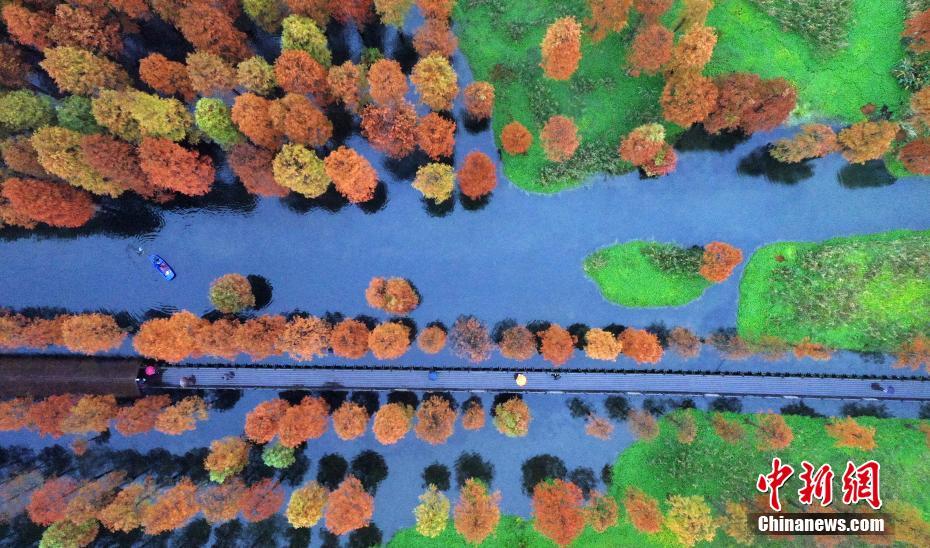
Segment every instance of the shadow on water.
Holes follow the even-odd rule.
[[[418,169],[430,162],[429,157],[420,150],[416,151],[401,159],[387,158],[384,163],[386,169],[400,181],[412,181],[414,178]]]
[[[383,45],[386,28],[384,24],[380,21],[374,21],[365,25],[360,31],[363,46],[367,48],[372,48],[383,49]]]
[[[490,193],[477,199],[473,199],[461,194],[459,196],[460,201],[464,209],[468,211],[478,211],[484,209],[489,203],[493,194],[494,193]]]
[[[862,164],[849,164],[840,169],[837,175],[837,179],[844,188],[854,189],[889,186],[895,183],[897,180],[887,169],[883,160],[872,160]]]
[[[382,210],[386,207],[388,200],[387,186],[383,181],[379,181],[374,193],[374,197],[369,201],[357,204],[360,210],[367,214],[373,214]]]
[[[46,238],[74,239],[96,235],[104,235],[116,237],[125,237],[138,236],[159,231],[164,226],[164,219],[158,210],[158,206],[147,201],[136,195],[127,194],[116,199],[104,198],[98,203],[98,212],[90,222],[77,229],[56,228],[40,225],[31,230],[14,227],[5,227],[0,230],[0,240],[9,241],[33,237]]]
[[[291,193],[286,197],[282,199],[282,203],[291,211],[301,214],[305,214],[311,211],[321,209],[331,213],[336,213],[343,209],[349,202],[343,197],[331,186],[324,194],[316,198],[310,199],[296,193]]]
[[[709,134],[701,125],[695,125],[683,133],[676,141],[674,145],[675,149],[682,152],[701,151],[727,152],[732,150],[736,147],[750,138],[740,132],[727,132],[716,135]]]
[[[347,139],[360,130],[354,116],[348,112],[342,104],[328,106],[325,113],[332,124],[333,130],[331,140],[334,149],[344,144]]]
[[[331,52],[332,66],[339,65],[351,59],[351,52],[346,35],[346,26],[334,20],[330,20],[327,25],[325,31],[328,41],[328,45]]]
[[[430,217],[440,218],[445,217],[451,213],[454,209],[456,200],[452,197],[437,204],[437,203],[430,199],[423,197],[422,196],[421,201],[424,209]]]
[[[164,210],[171,211],[203,210],[209,212],[231,212],[248,213],[255,209],[258,201],[257,197],[249,193],[242,184],[234,183],[223,183],[216,181],[213,185],[210,192],[202,196],[186,196],[180,195],[163,206]]]
[[[473,134],[485,131],[490,127],[490,119],[485,119],[479,120],[475,118],[463,109],[460,113],[459,119],[462,121],[462,124],[469,133]]]
[[[794,164],[788,164],[777,161],[770,155],[770,146],[766,145],[752,151],[749,155],[741,159],[737,167],[737,174],[757,177],[762,177],[771,182],[788,185],[794,185],[814,175],[813,167],[808,161]]]
[[[192,46],[187,42],[176,28],[158,17],[150,17],[136,21],[139,28],[138,36],[142,43],[142,49],[148,53],[160,53],[170,60],[185,63],[186,56],[194,51]]]
[[[408,35],[401,32],[396,34],[395,46],[391,53],[391,58],[399,63],[403,73],[409,75],[419,58],[411,39]]]
[[[249,274],[247,278],[251,286],[256,303],[254,309],[260,310],[268,306],[272,300],[273,285],[264,277],[259,275]]]

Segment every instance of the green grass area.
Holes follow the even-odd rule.
[[[785,416],[786,421],[793,431],[794,439],[789,447],[780,451],[760,450],[754,431],[755,416],[725,413],[726,419],[740,422],[748,435],[736,444],[727,444],[714,432],[708,413],[694,412],[697,426],[697,437],[691,445],[678,442],[675,427],[670,416],[660,420],[660,435],[652,441],[638,441],[620,454],[614,466],[611,494],[620,502],[628,486],[634,486],[658,500],[663,511],[668,510],[664,500],[670,495],[700,495],[705,497],[716,516],[723,515],[725,502],[749,502],[756,496],[755,481],[758,475],[770,471],[772,457],[777,456],[800,471],[800,461],[806,460],[816,465],[830,463],[838,477],[834,480],[834,498],[841,493],[839,479],[848,459],[858,464],[873,458],[881,463],[881,490],[883,501],[900,500],[916,506],[926,517],[930,517],[930,494],[917,479],[930,475],[930,457],[924,435],[918,428],[920,421],[907,419],[877,419],[864,416],[856,420],[861,424],[875,427],[877,448],[870,452],[855,449],[835,447],[835,440],[825,433],[824,427],[829,419]],[[667,529],[655,534],[640,533],[632,526],[621,507],[620,523],[600,535],[589,528],[571,545],[577,547],[615,547],[622,546],[657,547],[678,546],[677,540]],[[505,515],[494,533],[480,546],[509,548],[520,547],[555,547],[554,543],[536,532],[531,521]],[[394,548],[433,547],[466,547],[466,542],[455,531],[451,520],[444,533],[434,540],[422,537],[412,528],[400,531],[387,545]],[[788,511],[799,511],[796,492],[802,485],[796,473],[781,490],[782,500]],[[734,546],[734,541],[718,528],[717,536],[710,546]],[[759,538],[759,544],[769,546],[798,546],[797,539],[787,539],[781,543]]]
[[[686,304],[700,297],[706,288],[712,284],[698,274],[671,274],[656,267],[651,260],[642,253],[643,249],[656,243],[638,240],[601,249],[590,255],[584,260],[584,271],[598,286],[604,298],[616,304],[631,307],[656,307],[679,306]]]
[[[891,73],[892,68],[905,56],[900,40],[905,16],[905,0],[853,0],[853,12],[846,47],[833,54],[823,53],[810,41],[798,34],[784,31],[775,19],[765,14],[751,0],[729,0],[725,2],[717,2],[708,19],[708,25],[717,28],[719,39],[713,58],[705,73],[716,74],[736,71],[753,72],[767,78],[782,76],[795,83],[799,91],[797,115],[802,118],[833,118],[847,123],[863,119],[859,107],[870,102],[879,106],[886,104],[895,111],[909,98],[907,92],[899,86]]]
[[[824,242],[784,242],[765,246],[754,253],[745,270],[741,283],[737,325],[741,336],[751,342],[765,335],[777,336],[793,344],[808,336],[813,341],[835,348],[866,351],[894,351],[918,334],[930,335],[930,232],[894,231],[884,233],[832,239]]]
[[[504,153],[504,171],[508,178],[522,188],[536,192],[550,193],[581,184],[589,175],[600,172],[617,173],[628,171],[632,167],[621,161],[617,152],[621,137],[639,125],[662,119],[658,101],[664,81],[661,76],[633,78],[625,74],[625,53],[632,38],[632,27],[594,44],[585,36],[582,41],[582,58],[579,68],[569,81],[556,81],[544,77],[540,64],[541,59],[540,44],[549,24],[560,17],[572,15],[582,22],[588,14],[586,0],[541,0],[530,2],[511,0],[461,0],[457,4],[454,15],[461,48],[467,57],[476,79],[490,81],[497,89],[492,128],[498,140],[502,127],[515,120],[526,126],[534,136],[534,142],[527,155],[511,156]],[[573,159],[561,165],[547,161],[539,140],[539,134],[546,120],[555,113],[573,118],[579,130],[580,146]],[[681,129],[668,127],[671,140]]]

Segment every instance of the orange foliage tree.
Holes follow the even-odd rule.
[[[74,434],[100,433],[108,430],[110,421],[117,415],[116,398],[112,395],[84,395],[79,399],[66,418],[61,421],[61,428],[64,433]]]
[[[9,3],[2,7],[2,17],[9,35],[17,42],[25,46],[30,46],[42,51],[52,44],[48,36],[52,23],[51,13],[45,12],[39,12],[33,11],[18,3]]]
[[[782,415],[770,413],[766,413],[757,415],[757,437],[759,440],[760,449],[767,450],[778,450],[783,449],[789,446],[793,439],[793,432],[790,426],[787,424]]]
[[[278,341],[283,338],[287,325],[287,321],[283,316],[275,315],[265,315],[250,319],[240,325],[235,334],[236,346],[251,357],[253,361],[262,359],[280,352],[282,348]],[[312,353],[314,348],[320,348],[318,338],[308,340],[304,346],[299,340],[291,339],[283,350],[288,352],[291,348],[296,352],[305,352],[308,347]],[[312,334],[312,330],[303,331],[302,326],[298,326],[288,334],[299,336],[302,332]]]
[[[239,353],[235,338],[239,324],[238,320],[232,320],[220,317],[212,322],[203,322],[197,331],[197,354],[221,357],[227,360],[234,360]]]
[[[241,180],[247,191],[255,195],[273,197],[283,197],[290,193],[288,189],[276,183],[273,176],[272,164],[275,154],[269,150],[255,146],[249,143],[241,143],[234,146],[227,155],[228,162],[235,175]]]
[[[117,493],[113,500],[96,514],[103,526],[113,532],[123,532],[127,533],[141,526],[141,504],[149,494],[151,487],[147,484],[136,483],[128,486]]]
[[[369,335],[368,343],[369,347],[376,358],[384,360],[399,358],[406,352],[410,344],[410,328],[404,325],[396,322],[387,322],[378,325],[373,329]]]
[[[743,439],[745,432],[742,426],[738,422],[727,420],[721,413],[715,413],[711,419],[711,423],[715,431],[719,437],[728,443],[733,444],[738,442]]]
[[[206,405],[203,399],[198,396],[189,396],[178,402],[168,407],[156,418],[155,429],[160,432],[171,435],[179,435],[187,431],[195,430],[197,421],[205,421],[208,417]]]
[[[860,425],[853,417],[848,417],[844,419],[837,419],[829,423],[825,427],[826,431],[831,437],[836,438],[836,447],[849,447],[859,449],[865,451],[871,451],[876,448],[875,435],[876,431],[875,427]]]
[[[613,423],[608,418],[592,414],[588,416],[585,427],[585,433],[588,435],[601,440],[608,440],[612,437],[614,429]]]
[[[351,319],[346,319],[335,325],[330,336],[330,343],[332,347],[333,353],[337,356],[353,359],[358,359],[364,356],[368,350],[368,341],[370,333],[366,324],[360,321]]]
[[[361,127],[362,133],[375,149],[395,159],[403,158],[412,153],[417,144],[416,131],[417,116],[413,106],[405,101],[394,107],[384,107],[373,105],[368,105],[363,109],[361,117]]]
[[[278,421],[278,436],[282,446],[294,448],[311,439],[316,439],[322,436],[327,429],[329,409],[328,404],[321,398],[305,396],[299,404],[289,407]]]
[[[443,19],[428,18],[417,30],[414,36],[413,45],[418,55],[425,57],[434,53],[446,57],[452,57],[458,46],[458,39],[452,31],[448,21]]]
[[[273,102],[260,96],[250,93],[246,93],[236,97],[231,112],[231,118],[241,132],[256,144],[267,149],[276,150],[284,143],[284,135],[273,123],[270,110]]]
[[[418,438],[432,445],[444,444],[454,432],[456,413],[446,399],[437,394],[422,402],[416,412],[416,418],[415,433]]]
[[[365,408],[358,404],[350,401],[345,401],[332,413],[333,427],[335,432],[340,439],[346,441],[354,439],[362,436],[367,428],[369,417],[368,413]]]
[[[269,115],[275,130],[285,135],[293,143],[297,143],[313,147],[319,147],[325,145],[332,135],[332,124],[325,114],[303,95],[288,93],[285,97],[274,102],[269,108]]]
[[[692,71],[701,71],[710,60],[717,41],[716,31],[712,28],[704,26],[696,26],[688,30],[678,41],[673,48],[671,58],[666,69],[673,72]]]
[[[246,417],[244,430],[247,438],[252,441],[259,444],[264,444],[269,442],[277,435],[280,421],[284,416],[288,409],[289,405],[285,400],[279,399],[272,399],[260,403],[248,413]]]
[[[472,151],[465,157],[464,161],[457,174],[461,192],[470,199],[479,199],[491,193],[497,185],[496,167],[492,159],[480,151]]]
[[[191,2],[180,10],[178,20],[178,26],[185,38],[197,49],[218,55],[230,61],[240,61],[249,57],[248,36],[234,27],[234,18],[218,7],[213,6],[210,2]]]
[[[634,76],[638,76],[642,72],[649,74],[655,74],[667,63],[671,60],[674,35],[670,30],[657,22],[640,28],[635,35],[627,59],[630,69],[630,73]]]
[[[347,61],[342,64],[331,67],[327,75],[327,82],[330,92],[336,100],[342,101],[346,108],[353,113],[357,113],[361,99],[361,94],[364,82],[364,67],[355,64],[351,61]]]
[[[176,485],[166,490],[155,500],[144,505],[141,514],[141,521],[146,534],[153,535],[178,529],[197,514],[200,510],[195,498],[197,489],[189,479],[184,478]]]
[[[178,362],[195,353],[197,346],[197,332],[203,321],[192,313],[185,311],[173,314],[170,318],[157,318],[145,321],[133,339],[133,344],[136,351],[146,357],[173,362]]]
[[[197,92],[205,96],[229,92],[236,86],[236,70],[220,56],[205,52],[199,51],[187,55],[186,62],[188,79],[192,88]]]
[[[556,80],[568,80],[577,69],[581,58],[581,26],[574,17],[569,16],[558,19],[549,26],[541,44],[542,54],[542,67],[546,76]]]
[[[560,479],[549,482],[541,482],[534,487],[532,502],[534,519],[534,528],[560,546],[566,546],[581,534],[585,526],[584,514],[582,509],[583,497],[581,489],[574,484]]]
[[[470,84],[465,88],[463,93],[465,110],[474,118],[478,120],[484,120],[491,117],[493,110],[495,95],[495,91],[493,85],[487,82],[477,81]]]
[[[632,410],[628,416],[628,425],[631,431],[638,439],[647,440],[647,441],[655,439],[658,435],[659,431],[658,423],[653,415],[646,411],[638,410]]]
[[[171,402],[167,393],[162,395],[146,396],[135,401],[132,405],[119,408],[114,423],[115,429],[121,434],[125,436],[137,435],[151,431],[154,427],[158,417]]]
[[[137,147],[129,143],[101,134],[90,134],[82,137],[80,145],[83,158],[87,165],[98,173],[106,180],[111,181],[120,187],[137,193],[142,197],[158,201],[171,196],[171,192],[157,187],[150,183],[140,166]]]
[[[275,62],[275,79],[278,85],[287,93],[302,94],[312,93],[319,104],[325,104],[329,102],[330,97],[327,78],[327,69],[308,53],[301,50],[284,50]]]
[[[388,445],[393,445],[399,441],[409,432],[414,412],[413,407],[399,403],[389,403],[380,407],[374,416],[373,431],[375,437],[381,444]]]
[[[599,328],[595,328],[588,331],[585,335],[585,352],[587,356],[593,359],[609,361],[615,361],[622,350],[622,345],[617,337],[611,332]]]
[[[435,354],[441,351],[445,346],[447,338],[447,334],[445,329],[438,325],[432,325],[420,332],[417,340],[417,344],[420,350],[427,354]]]
[[[391,278],[373,277],[365,293],[366,300],[370,306],[394,314],[406,314],[414,310],[419,304],[419,295],[408,280],[401,278]]]
[[[790,139],[782,139],[776,142],[770,152],[771,156],[779,161],[786,163],[798,163],[811,158],[820,158],[838,150],[837,135],[830,126],[823,124],[806,124],[801,127],[801,131]]]
[[[793,352],[796,358],[800,359],[806,357],[810,358],[816,361],[827,361],[831,359],[832,355],[832,350],[822,344],[813,342],[807,336],[803,340],[794,346]]]
[[[501,336],[501,340],[498,345],[501,354],[506,358],[521,361],[528,359],[535,355],[537,350],[537,340],[535,335],[523,325],[515,325],[504,330]]]
[[[556,367],[561,366],[573,356],[575,339],[567,330],[556,324],[552,324],[547,328],[539,333],[541,356]]]
[[[668,78],[660,100],[664,119],[684,127],[688,127],[695,123],[703,121],[715,108],[718,94],[717,86],[708,78],[690,71]]]
[[[459,500],[454,509],[454,524],[456,531],[464,537],[467,542],[474,544],[481,544],[496,528],[500,519],[500,492],[489,494],[487,487],[481,481],[474,478],[467,478],[460,491]]]
[[[476,399],[470,401],[465,404],[462,416],[462,425],[465,430],[478,430],[484,427],[486,420],[486,414],[480,400]]]
[[[312,316],[295,316],[286,325],[278,338],[275,348],[289,354],[298,361],[309,361],[319,356],[325,356],[328,352],[331,329],[331,325],[323,319]]]
[[[702,342],[700,338],[696,336],[693,332],[683,327],[675,327],[669,333],[668,338],[669,346],[678,354],[684,358],[695,358],[700,352]]]
[[[402,71],[399,63],[391,59],[379,59],[370,66],[367,75],[367,80],[369,84],[369,93],[376,104],[383,106],[395,106],[403,102],[405,95],[409,89],[406,76]]]
[[[93,314],[79,314],[66,317],[61,325],[63,342],[65,347],[74,352],[92,354],[118,348],[126,337],[126,333],[119,327],[111,315],[95,313]]]
[[[898,157],[904,166],[909,172],[921,175],[930,175],[930,138],[925,138],[916,139],[907,143],[899,150]]]
[[[326,172],[333,181],[337,191],[352,203],[363,203],[372,199],[378,183],[377,173],[366,158],[353,149],[343,146],[331,152],[325,159],[324,164]]]
[[[94,216],[96,209],[90,195],[84,191],[66,184],[32,179],[9,178],[5,180],[0,188],[0,197],[6,201],[14,214],[34,222],[41,222],[54,227],[75,228],[86,224]]]
[[[455,4],[455,0],[416,0],[416,3],[423,15],[428,18],[439,19],[448,19],[451,15],[452,10]]]
[[[360,481],[350,474],[329,496],[325,516],[325,528],[336,535],[342,535],[348,532],[367,526],[370,522],[374,509],[374,499],[370,494],[366,493]]]
[[[632,525],[638,530],[645,533],[656,533],[660,531],[662,527],[663,517],[657,501],[656,500],[635,487],[628,487],[623,500],[624,507]]]
[[[29,518],[38,525],[47,526],[64,519],[68,500],[80,486],[79,482],[67,476],[47,480],[41,487],[34,491],[26,508]]]
[[[879,159],[889,150],[898,130],[897,123],[889,121],[862,121],[842,130],[838,133],[838,140],[843,149],[842,154],[851,163],[864,163],[870,160]]]
[[[140,60],[139,67],[139,75],[142,81],[155,90],[166,95],[179,95],[186,101],[192,101],[196,96],[188,75],[187,69],[183,63],[172,61],[159,53],[153,53]]]
[[[64,435],[61,424],[70,414],[72,408],[76,402],[76,397],[70,394],[51,396],[32,405],[27,412],[27,423],[37,430],[41,436],[50,436],[56,439]]]
[[[716,83],[718,92],[713,112],[703,120],[705,128],[712,133],[728,130],[740,129],[746,134],[774,129],[786,120],[796,105],[797,93],[793,85],[785,79],[780,78],[765,80],[753,73],[732,73],[719,78]]]
[[[908,41],[908,48],[915,53],[923,53],[930,52],[930,9],[912,15],[905,23],[905,29],[902,34]]]
[[[573,119],[559,115],[550,117],[544,126],[540,136],[543,148],[549,160],[555,162],[565,162],[573,156],[579,145],[579,140]]]
[[[720,283],[726,280],[732,273],[735,268],[742,260],[742,253],[740,249],[723,242],[711,242],[705,246],[701,266],[699,270],[699,274],[710,282]]]
[[[629,12],[634,0],[587,0],[591,16],[585,20],[585,24],[590,30],[591,40],[596,43],[600,42],[611,32],[620,32],[626,27],[629,19]]]
[[[140,167],[152,183],[162,188],[192,196],[204,195],[209,192],[215,177],[215,172],[210,158],[183,147],[167,139],[145,137],[139,148]]]
[[[619,516],[619,510],[617,502],[613,497],[601,493],[595,490],[591,492],[589,501],[584,510],[586,521],[596,532],[602,533],[611,527],[617,524]]]
[[[525,154],[529,149],[533,141],[533,135],[520,122],[514,121],[508,124],[502,129],[500,137],[501,146],[507,154],[514,155]]]
[[[249,443],[236,436],[229,436],[210,442],[210,452],[204,460],[204,467],[210,475],[211,480],[222,483],[228,478],[241,472],[247,464],[249,455]]]
[[[285,499],[285,492],[278,482],[270,478],[266,478],[250,486],[239,500],[239,508],[245,521],[254,523],[268,519],[279,511]]]
[[[647,331],[630,327],[625,329],[620,333],[619,338],[622,345],[622,350],[623,354],[631,358],[638,363],[656,363],[661,360],[663,354],[663,350],[657,336]]]
[[[416,130],[418,147],[434,160],[438,160],[442,157],[450,157],[454,151],[456,123],[435,112],[431,112],[420,118]]]
[[[908,367],[914,370],[918,369],[922,366],[930,367],[930,339],[921,335],[919,335],[912,340],[902,344],[895,356],[896,360],[894,367],[899,368]]]

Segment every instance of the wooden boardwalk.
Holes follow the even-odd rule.
[[[896,400],[930,400],[930,381],[915,377],[874,378],[793,376],[785,375],[667,372],[620,372],[560,370],[556,379],[555,370],[483,369],[374,368],[266,367],[177,366],[165,368],[161,379],[165,386],[179,386],[182,377],[193,375],[196,379],[195,388],[248,388],[328,390],[366,390],[383,391],[398,390],[502,392],[594,393],[653,394],[691,396],[737,396]],[[518,373],[526,374],[528,383],[523,387],[517,387],[514,377]],[[894,389],[893,394],[873,389],[873,382]],[[435,380],[430,379],[430,371],[437,371]]]

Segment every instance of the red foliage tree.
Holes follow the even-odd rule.
[[[757,435],[760,450],[779,450],[784,449],[790,445],[793,439],[793,432],[791,428],[784,419],[782,415],[771,413],[757,414]]]
[[[22,88],[26,86],[26,78],[30,68],[26,61],[24,53],[22,49],[10,43],[0,43],[0,85],[9,88]]]
[[[905,23],[905,29],[901,35],[908,39],[908,48],[915,53],[921,53],[930,52],[930,9],[912,15]]]
[[[667,66],[667,70],[674,73],[688,72],[700,72],[711,59],[717,39],[715,29],[704,26],[696,26],[688,30],[678,41],[673,48],[671,58]]]
[[[301,15],[309,17],[315,21],[321,28],[325,27],[331,16],[331,0],[284,0],[290,12],[297,15]]]
[[[325,145],[332,135],[332,124],[328,117],[307,98],[302,95],[291,93],[274,102],[269,108],[269,113],[274,127],[277,131],[286,135],[291,142],[302,144],[311,147],[319,147]]]
[[[272,164],[274,157],[274,152],[248,143],[241,143],[234,146],[227,155],[228,162],[235,175],[240,179],[248,192],[256,195],[270,197],[285,197],[290,190],[276,183],[273,177]]]
[[[560,366],[570,359],[574,351],[574,338],[567,330],[556,324],[551,324],[548,328],[542,331],[538,334],[540,341],[540,349],[542,356],[556,367]]]
[[[487,82],[476,81],[470,84],[463,90],[464,105],[468,113],[477,120],[485,120],[490,118],[493,112],[495,96],[495,91],[493,85]]]
[[[574,484],[556,478],[553,482],[542,482],[536,485],[534,489],[532,503],[535,529],[561,546],[566,546],[581,534],[585,526],[584,514],[582,509],[583,497],[581,489]]]
[[[663,517],[657,501],[635,487],[628,487],[624,497],[623,504],[629,519],[633,526],[638,530],[645,533],[658,533],[662,528]]]
[[[528,329],[521,325],[518,325],[504,329],[498,346],[502,355],[509,359],[520,361],[528,359],[535,355],[537,350],[537,340],[535,335]]]
[[[220,56],[205,52],[196,52],[188,55],[186,59],[186,68],[190,84],[194,90],[204,96],[227,93],[236,85],[236,70]]]
[[[121,434],[125,436],[137,435],[151,431],[154,427],[158,417],[171,402],[169,394],[161,394],[163,395],[147,396],[137,400],[130,406],[121,407],[118,411],[114,423],[114,428]]]
[[[284,490],[277,481],[267,478],[249,487],[239,500],[239,507],[243,517],[246,521],[254,523],[268,519],[279,511],[285,499],[285,494]]]
[[[709,79],[693,72],[687,72],[668,79],[664,88],[660,101],[665,119],[683,127],[688,127],[695,123],[703,121],[715,108],[718,94],[717,86]]]
[[[351,531],[367,526],[370,522],[374,509],[374,498],[366,492],[358,479],[350,475],[329,495],[325,515],[325,528],[336,535],[342,535]]]
[[[588,5],[591,15],[584,23],[590,30],[591,40],[596,43],[601,41],[611,32],[620,32],[626,27],[629,19],[629,12],[634,0],[588,0]]]
[[[50,46],[52,41],[47,37],[53,21],[50,13],[44,12],[37,12],[30,10],[18,3],[7,3],[2,10],[2,16],[8,32],[11,37],[20,44],[42,50]]]
[[[574,17],[563,17],[553,22],[548,28],[541,44],[542,54],[542,66],[546,76],[556,80],[568,80],[577,69],[581,58],[581,26]]]
[[[368,71],[367,78],[369,85],[369,93],[376,104],[383,106],[394,106],[402,103],[409,88],[406,77],[402,71],[400,65],[397,61],[389,59],[380,59],[371,65]]]
[[[240,479],[234,478],[219,485],[214,485],[200,489],[196,497],[196,502],[200,506],[206,520],[212,524],[223,523],[234,519],[239,512],[239,501],[245,494],[247,488]]]
[[[58,46],[73,46],[109,56],[118,56],[122,51],[122,38],[120,34],[120,25],[117,19],[104,10],[95,9],[91,10],[80,6],[73,6],[66,4],[59,4],[55,9],[55,15],[47,36]]]
[[[363,109],[361,123],[362,134],[366,137],[374,148],[392,158],[399,159],[412,153],[417,144],[416,133],[417,117],[413,106],[403,101],[401,104],[393,108],[369,105]]]
[[[640,13],[649,21],[653,21],[657,20],[668,11],[674,0],[634,0],[634,8]]]
[[[420,301],[419,296],[411,283],[403,278],[391,278],[373,277],[365,291],[366,300],[370,306],[394,314],[408,314],[418,307]]]
[[[286,447],[296,447],[309,440],[321,437],[326,431],[328,424],[329,406],[323,399],[310,396],[305,396],[299,404],[289,407],[278,422],[278,432],[281,444]]]
[[[579,145],[577,129],[572,119],[561,115],[555,115],[550,118],[544,126],[540,137],[542,145],[548,159],[554,162],[565,162],[573,156]]]
[[[31,142],[30,136],[25,135],[21,135],[4,140],[0,145],[0,153],[2,153],[2,160],[10,170],[26,175],[39,178],[50,178],[50,176],[38,161],[38,154]]]
[[[32,398],[20,397],[2,401],[0,401],[0,431],[14,431],[26,428],[29,424],[27,418],[29,409],[32,404]]]
[[[454,432],[454,426],[456,418],[456,412],[452,408],[448,400],[440,396],[431,396],[430,398],[422,402],[416,412],[417,421],[415,427],[416,437],[432,445],[444,444]]]
[[[68,500],[80,486],[79,482],[67,476],[50,479],[34,492],[26,509],[31,520],[38,525],[47,526],[65,519]]]
[[[500,492],[489,494],[486,486],[479,480],[472,478],[467,478],[460,491],[459,500],[454,509],[454,524],[456,531],[464,537],[466,541],[475,544],[481,544],[496,528],[500,519]]]
[[[723,242],[711,242],[705,246],[701,266],[699,270],[699,274],[709,281],[716,283],[720,283],[726,280],[732,273],[742,260],[742,253],[740,249]]]
[[[208,2],[199,2],[190,2],[180,10],[178,25],[183,35],[196,49],[206,51],[220,56],[230,61],[241,61],[248,57],[250,53],[247,45],[249,37],[234,27],[234,18],[219,8],[212,5]]]
[[[674,170],[677,162],[677,156],[672,146],[664,142],[665,132],[663,125],[654,123],[636,127],[621,143],[619,152],[622,159],[642,169],[644,173],[650,176],[664,176]]]
[[[450,342],[453,352],[458,356],[476,363],[488,360],[493,344],[487,329],[478,319],[472,316],[460,316],[453,325],[450,336]]]
[[[452,31],[447,20],[443,19],[428,18],[418,29],[414,37],[413,44],[416,51],[422,58],[434,53],[451,58],[458,46],[458,39]]]
[[[410,329],[405,325],[395,322],[387,322],[378,325],[370,332],[368,341],[369,347],[376,358],[383,360],[396,359],[403,355],[409,347],[410,343]]]
[[[241,132],[257,145],[273,150],[280,148],[284,142],[284,135],[274,124],[270,112],[273,101],[251,93],[245,93],[236,98],[231,111],[231,118]]]
[[[348,200],[353,203],[363,203],[373,199],[378,182],[377,173],[366,158],[353,149],[343,146],[330,153],[324,160],[325,171],[333,181],[337,191]]]
[[[674,33],[659,23],[642,26],[634,37],[627,60],[630,66],[630,73],[634,76],[638,76],[642,72],[649,74],[655,74],[660,68],[671,60],[674,41]]]
[[[630,327],[623,330],[619,337],[623,347],[622,353],[639,363],[656,363],[661,360],[663,354],[663,350],[657,336],[647,331]]]
[[[619,516],[619,510],[617,502],[612,496],[603,494],[595,490],[591,492],[589,502],[585,508],[586,521],[597,533],[603,533],[609,528],[617,524]]]
[[[533,141],[533,137],[526,127],[516,121],[514,121],[503,127],[500,137],[501,146],[508,154],[512,155],[525,154],[529,149]]]
[[[167,139],[145,137],[139,148],[140,167],[154,185],[189,196],[206,195],[210,190],[215,177],[215,172],[210,158],[195,151],[189,150]]]
[[[333,427],[335,432],[340,439],[346,441],[358,438],[365,433],[369,420],[369,416],[367,410],[359,404],[349,401],[345,401],[332,413]]]
[[[62,423],[69,415],[78,398],[70,394],[51,396],[32,405],[27,412],[27,422],[35,428],[41,436],[50,436],[55,439],[61,437],[64,433],[62,429]]]
[[[54,227],[76,228],[86,224],[95,214],[95,206],[90,195],[84,191],[63,183],[56,183],[34,179],[7,179],[0,190],[0,196],[9,203],[9,206],[15,214],[31,220],[44,223]]]
[[[912,141],[903,146],[898,153],[898,158],[909,172],[921,175],[930,175],[930,139],[926,138],[920,138]]]
[[[128,190],[135,192],[143,197],[159,201],[172,195],[169,191],[156,187],[150,183],[141,168],[137,148],[131,144],[103,134],[92,134],[81,137],[81,149],[85,162],[106,180]]]
[[[329,102],[330,96],[327,78],[327,69],[306,52],[301,50],[284,50],[275,62],[275,78],[278,85],[288,93],[303,94],[312,93],[319,103],[324,105]]]
[[[333,352],[337,356],[352,359],[358,359],[364,356],[368,350],[368,341],[370,332],[366,324],[360,321],[352,319],[346,319],[336,324],[330,336],[330,342]]]
[[[758,131],[773,129],[785,121],[795,106],[797,95],[794,87],[784,79],[762,80],[758,75],[749,73],[731,73],[717,80],[717,85],[719,92],[714,110],[704,121],[705,128],[713,134],[721,131],[739,129],[748,134]]]
[[[245,422],[245,434],[248,439],[259,444],[264,444],[269,442],[278,434],[279,423],[289,408],[289,404],[285,400],[279,399],[272,399],[260,403],[247,414]]]
[[[339,22],[345,24],[354,22],[361,30],[374,19],[375,15],[373,0],[346,0],[338,2],[330,2],[329,5],[333,18]]]
[[[439,19],[447,19],[451,16],[451,12],[455,4],[455,0],[416,0],[416,3],[423,15],[428,18]]]
[[[457,174],[461,192],[466,196],[474,200],[479,199],[491,193],[497,185],[496,166],[491,158],[479,151],[472,151],[465,157],[464,161]]]
[[[438,160],[443,157],[450,157],[454,151],[456,123],[435,112],[431,112],[420,118],[417,127],[417,144],[431,159]]]

